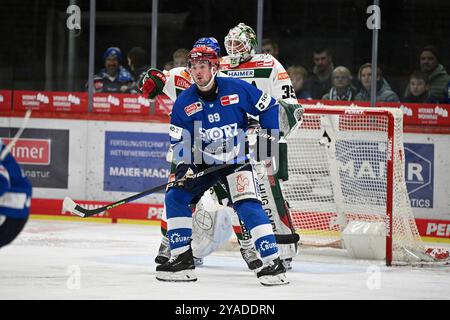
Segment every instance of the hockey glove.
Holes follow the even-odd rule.
[[[165,75],[160,71],[156,69],[152,68],[147,70],[144,74],[140,79],[138,83],[138,87],[140,91],[144,96],[146,98],[150,99],[154,99],[158,95],[162,93],[166,80]]]
[[[301,124],[303,118],[304,108],[299,104],[290,104],[280,100],[279,103],[280,107],[279,122],[279,129],[283,132],[285,137],[286,137],[295,129]]]
[[[177,165],[175,174],[176,180],[179,180],[179,183],[177,183],[178,188],[179,187],[185,187],[189,188],[192,181],[192,176],[196,173],[197,169],[196,165],[192,164],[187,164],[181,163]]]

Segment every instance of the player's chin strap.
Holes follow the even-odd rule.
[[[201,91],[209,91],[212,87],[214,83],[215,78],[218,72],[218,69],[214,72],[213,73],[211,68],[211,74],[212,76],[210,80],[205,86],[200,86],[197,82],[196,84],[200,90]],[[195,83],[195,80],[194,81]]]

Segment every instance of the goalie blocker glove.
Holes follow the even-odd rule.
[[[279,102],[280,108],[279,123],[280,121],[279,128],[283,133],[286,138],[296,127],[300,125],[303,119],[304,108],[299,104],[291,104],[285,102],[281,100]]]
[[[146,98],[150,99],[154,99],[155,97],[163,92],[163,89],[166,82],[166,78],[164,74],[160,71],[156,69],[152,68],[147,70],[140,80],[139,79],[138,87],[140,91],[144,96]]]

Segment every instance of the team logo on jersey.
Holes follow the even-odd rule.
[[[271,98],[267,93],[263,93],[255,106],[258,110],[263,111],[268,108],[270,104]]]
[[[220,99],[222,107],[223,106],[225,106],[233,104],[239,103],[239,96],[237,94],[233,94],[233,95],[224,96]]]
[[[245,191],[248,186],[249,188],[249,179],[244,176],[243,174],[239,174],[238,176],[237,174],[236,183],[237,191],[241,193]]]
[[[253,69],[251,70],[229,70],[227,73],[227,75],[231,77],[242,78],[253,78],[254,76],[255,71]]]
[[[280,80],[284,80],[289,78],[289,76],[287,72],[281,72],[283,73],[279,73],[277,76],[277,79]]]
[[[174,82],[176,87],[180,88],[185,89],[189,88],[191,84],[189,81],[182,77],[176,75],[174,78]]]
[[[202,103],[200,102],[196,102],[192,104],[185,107],[184,110],[187,115],[190,116],[194,114],[203,110]]]
[[[174,138],[175,139],[181,139],[182,135],[182,128],[171,124],[169,129],[169,133],[170,137]]]

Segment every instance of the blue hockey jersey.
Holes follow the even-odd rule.
[[[223,77],[216,77],[218,92],[217,97],[212,101],[204,100],[198,93],[196,84],[191,86],[179,95],[172,109],[170,127],[170,137],[173,148],[173,162],[177,163],[181,161],[188,163],[205,163],[209,164],[235,161],[245,155],[245,139],[248,123],[247,114],[259,115],[260,124],[263,129],[279,129],[279,107],[275,99],[248,83],[239,79]],[[203,156],[202,162],[191,151],[200,150]]]
[[[31,183],[25,175],[21,168],[10,152],[1,163],[0,161],[0,215],[4,215],[8,217],[17,218],[26,218],[29,213],[29,209],[31,201],[32,189]],[[1,144],[1,150],[5,149],[5,145]]]

